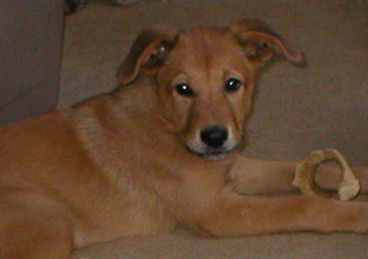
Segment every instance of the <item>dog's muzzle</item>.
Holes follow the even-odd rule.
[[[187,146],[188,150],[192,152],[207,160],[220,160],[226,158],[227,154],[233,149],[226,147],[227,140],[229,139],[229,132],[227,128],[219,125],[215,125],[213,126],[209,126],[200,131],[199,138],[200,144],[197,145]]]

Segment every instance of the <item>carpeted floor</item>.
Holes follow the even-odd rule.
[[[350,158],[354,164],[368,164],[368,2],[363,0],[340,1],[336,0],[326,1],[312,0],[308,1],[274,0],[203,0],[199,1],[169,0],[164,1],[152,0],[142,4],[125,7],[111,6],[108,1],[92,0],[86,9],[67,18],[66,23],[60,98],[59,107],[65,107],[86,97],[112,89],[115,84],[114,74],[117,67],[129,49],[132,42],[140,30],[156,23],[161,23],[183,28],[198,24],[225,25],[242,18],[256,17],[265,20],[278,32],[303,51],[308,61],[308,66],[302,68],[290,66],[287,62],[277,62],[266,70],[259,79],[255,105],[248,127],[249,142],[244,153],[250,156],[268,159],[299,159],[315,148],[336,147]],[[288,234],[216,240],[195,237],[186,231],[179,231],[172,235],[159,237],[124,239],[101,245],[92,246],[77,253],[88,258],[335,258],[368,258],[368,237],[363,235],[344,234],[321,235],[317,234]]]

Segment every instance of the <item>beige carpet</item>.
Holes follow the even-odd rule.
[[[88,96],[107,91],[115,85],[114,74],[117,66],[127,52],[130,45],[140,30],[156,23],[164,23],[182,28],[200,24],[223,25],[244,17],[256,17],[265,20],[287,39],[303,51],[308,60],[308,66],[304,68],[294,67],[285,62],[278,62],[268,69],[259,80],[255,108],[248,125],[249,142],[245,152],[250,156],[268,159],[299,159],[313,149],[331,147],[339,148],[356,164],[368,164],[368,1],[337,1],[237,0],[203,0],[199,1],[169,0],[165,1],[151,0],[144,4],[126,7],[109,6],[108,1],[91,1],[86,9],[67,18],[66,23],[60,101],[59,106],[64,107]],[[179,231],[172,235],[159,237],[124,239],[101,245],[92,246],[77,253],[88,258],[335,258],[368,258],[368,236],[349,234],[289,234],[214,240],[196,237],[186,231]]]

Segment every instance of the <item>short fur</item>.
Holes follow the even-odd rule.
[[[73,249],[123,236],[150,235],[170,231],[179,223],[211,236],[219,237],[306,230],[325,232],[336,231],[352,231],[362,233],[368,232],[368,204],[363,202],[341,202],[333,199],[315,198],[298,195],[271,198],[263,195],[294,191],[291,184],[296,162],[277,162],[248,159],[241,155],[241,144],[244,140],[244,123],[251,104],[255,72],[276,53],[295,63],[302,62],[302,55],[261,22],[253,20],[244,20],[225,28],[198,27],[184,32],[168,28],[152,29],[141,33],[116,74],[120,85],[114,92],[95,97],[69,109],[56,111],[0,129],[0,258],[67,258]],[[204,127],[220,125],[228,130],[226,141],[219,147],[208,147],[201,137]],[[338,180],[336,167],[325,169],[319,180],[319,184],[330,189]],[[241,80],[241,88],[226,92],[224,85],[230,77]],[[363,191],[367,191],[367,168],[358,168],[357,172],[361,182]],[[177,85],[183,83],[191,87],[194,95],[186,96],[177,91]]]

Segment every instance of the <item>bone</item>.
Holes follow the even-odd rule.
[[[323,190],[316,184],[315,180],[315,176],[318,168],[320,164],[329,161],[335,161],[339,164],[342,169],[342,180],[339,184],[337,190],[339,200],[343,201],[347,201],[355,198],[359,194],[360,188],[360,184],[351,167],[347,161],[342,154],[338,151],[334,149],[327,149],[325,150],[316,150],[311,153],[308,157],[299,163],[297,165],[294,179],[292,184],[296,187],[299,188],[302,193],[309,196],[318,196],[327,198],[332,197],[332,194]]]

